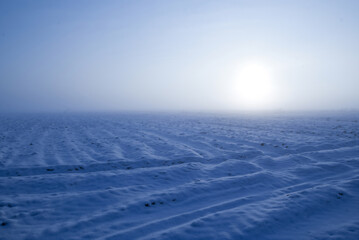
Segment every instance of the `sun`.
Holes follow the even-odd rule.
[[[233,90],[235,101],[239,104],[244,108],[249,109],[264,109],[270,107],[275,97],[275,88],[273,80],[273,75],[272,70],[269,66],[262,63],[254,62],[250,62],[252,63],[241,64],[236,71],[234,82],[234,86]]]

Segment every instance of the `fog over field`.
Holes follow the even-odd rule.
[[[2,0],[0,4],[0,240],[79,240],[85,239],[108,240],[157,239],[232,240],[359,240],[359,1],[339,0],[268,1],[230,0],[167,1],[149,0],[120,1],[68,0]]]
[[[155,1],[29,1],[4,1],[0,4],[0,111],[69,111],[165,110],[219,111],[258,110],[318,110],[359,109],[359,70],[357,66],[359,61],[359,27],[359,1]]]

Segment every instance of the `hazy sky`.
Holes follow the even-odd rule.
[[[359,1],[338,0],[334,1],[304,0],[292,1],[158,1],[78,1],[31,1],[1,0],[0,5],[0,110],[6,111],[121,110],[187,110],[298,109],[350,109],[359,107]]]

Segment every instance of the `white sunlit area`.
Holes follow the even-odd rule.
[[[54,1],[2,0],[0,4],[0,240],[186,240],[359,240],[359,1],[351,0],[284,1],[278,0],[198,0],[194,1],[136,0],[131,1],[101,0]]]
[[[275,104],[278,97],[278,86],[276,86],[275,77],[273,74],[273,70],[267,65],[257,62],[247,62],[239,65],[236,73],[234,78],[233,87],[232,85],[233,102],[238,105],[237,107],[242,109],[251,110],[256,110],[271,109]]]

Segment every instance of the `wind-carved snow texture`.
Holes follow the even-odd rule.
[[[104,239],[284,239],[359,239],[359,129],[357,113],[326,116],[273,115],[260,117],[250,116],[151,114],[70,114],[4,115],[0,117],[0,239],[14,240],[19,239]]]

